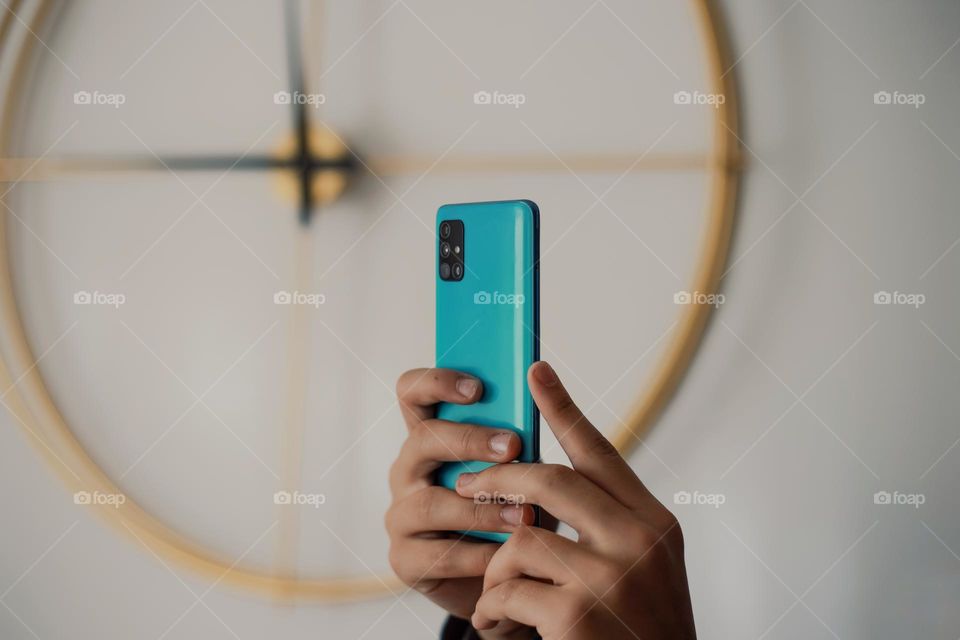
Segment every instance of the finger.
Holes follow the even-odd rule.
[[[573,467],[624,505],[635,509],[645,506],[653,497],[612,444],[589,422],[570,396],[553,369],[548,363],[541,361],[531,366],[528,376],[528,384],[536,404],[571,461]]]
[[[392,506],[387,516],[387,525],[393,535],[405,537],[427,532],[448,531],[485,531],[512,532],[522,524],[532,524],[535,518],[532,505],[486,504],[464,498],[443,487],[427,487],[401,500]]]
[[[506,500],[540,505],[571,526],[585,539],[609,539],[616,534],[618,525],[625,524],[630,513],[625,507],[575,470],[562,465],[514,463],[495,465],[479,473],[464,473],[459,476],[456,489],[460,495],[471,498],[497,496]]]
[[[407,413],[420,420],[434,416],[434,405],[440,402],[446,402],[460,404],[470,404],[479,400],[483,393],[482,384],[477,378],[455,370],[436,368],[423,368],[410,370],[402,374],[397,382],[396,391],[401,408]]]
[[[495,543],[479,543],[463,539],[442,539],[408,538],[392,544],[389,558],[391,566],[399,578],[406,584],[415,587],[424,581],[450,578],[460,578],[482,576],[493,555],[500,546]]]
[[[500,584],[496,587],[484,592],[478,601],[471,622],[475,629],[482,630],[493,628],[499,621],[510,620],[532,627],[536,627],[541,633],[549,624],[550,620],[567,607],[568,596],[558,587],[527,579],[515,579]]]
[[[518,435],[512,431],[433,419],[427,419],[413,427],[399,454],[401,466],[408,467],[411,474],[417,477],[421,477],[431,474],[442,462],[475,460],[493,462],[506,462],[516,458],[519,454],[522,446]]]
[[[444,462],[470,460],[494,462],[505,462],[518,457],[522,444],[514,432],[486,427],[429,419],[414,425],[389,473],[390,488],[395,496],[404,496],[433,483],[433,473]]]
[[[577,579],[577,573],[587,573],[592,563],[593,554],[588,553],[585,547],[559,535],[536,527],[521,527],[516,529],[509,538],[494,555],[484,575],[483,587],[485,591],[511,579],[529,577],[549,581],[559,586]]]

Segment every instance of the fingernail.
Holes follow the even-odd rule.
[[[501,455],[507,452],[511,439],[511,433],[500,433],[490,438],[488,442],[490,449],[496,453]]]
[[[522,521],[523,509],[522,505],[509,505],[502,508],[500,512],[500,516],[503,521],[513,525],[519,525]]]
[[[479,383],[476,379],[463,377],[459,379],[456,384],[456,387],[459,393],[466,398],[472,398],[476,393],[479,387]]]
[[[463,473],[458,477],[457,484],[460,488],[468,485],[473,482],[477,474],[473,473]]]
[[[552,367],[546,362],[541,361],[538,365],[535,371],[535,375],[540,382],[546,386],[553,386],[558,382],[558,378]]]

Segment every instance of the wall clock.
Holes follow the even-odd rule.
[[[712,306],[685,303],[684,293],[714,293],[727,254],[740,164],[733,76],[718,8],[706,0],[672,6],[610,1],[562,9],[550,3],[488,3],[481,13],[439,1],[271,3],[253,7],[212,0],[134,3],[9,0],[0,17],[2,232],[0,339],[2,403],[73,492],[124,497],[95,507],[107,520],[158,555],[226,582],[289,598],[352,598],[384,593],[397,584],[388,576],[381,516],[386,503],[385,472],[403,435],[391,392],[396,374],[432,359],[432,215],[442,201],[534,197],[544,212],[544,354],[564,373],[621,451],[629,453],[661,414],[692,359]],[[616,351],[592,347],[590,334],[618,335]],[[547,459],[560,453],[546,441]]]

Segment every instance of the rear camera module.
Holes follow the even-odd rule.
[[[463,279],[465,268],[465,226],[462,220],[454,219],[440,221],[438,229],[438,242],[437,251],[439,262],[438,267],[441,280],[448,281],[459,281]]]

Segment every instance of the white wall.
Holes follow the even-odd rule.
[[[960,480],[960,393],[960,295],[954,278],[960,265],[960,156],[960,44],[960,5],[949,0],[914,2],[726,1],[743,98],[745,139],[751,150],[730,272],[723,280],[726,297],[681,392],[632,464],[667,504],[676,491],[719,493],[726,499],[722,507],[676,505],[687,539],[687,563],[701,638],[956,638],[960,633],[960,522],[954,488]],[[0,585],[0,633],[4,638],[155,637],[179,619],[167,638],[266,637],[429,637],[442,615],[415,594],[348,605],[279,605],[225,588],[215,589],[180,619],[208,584],[177,568],[168,567],[64,499],[65,491],[9,416],[2,416],[0,510],[3,514]],[[874,305],[874,294],[880,290],[924,294],[921,308]],[[924,94],[922,107],[874,105],[873,94],[881,90]],[[921,507],[875,505],[877,490],[924,495]],[[615,349],[602,330],[590,334],[598,349]]]

